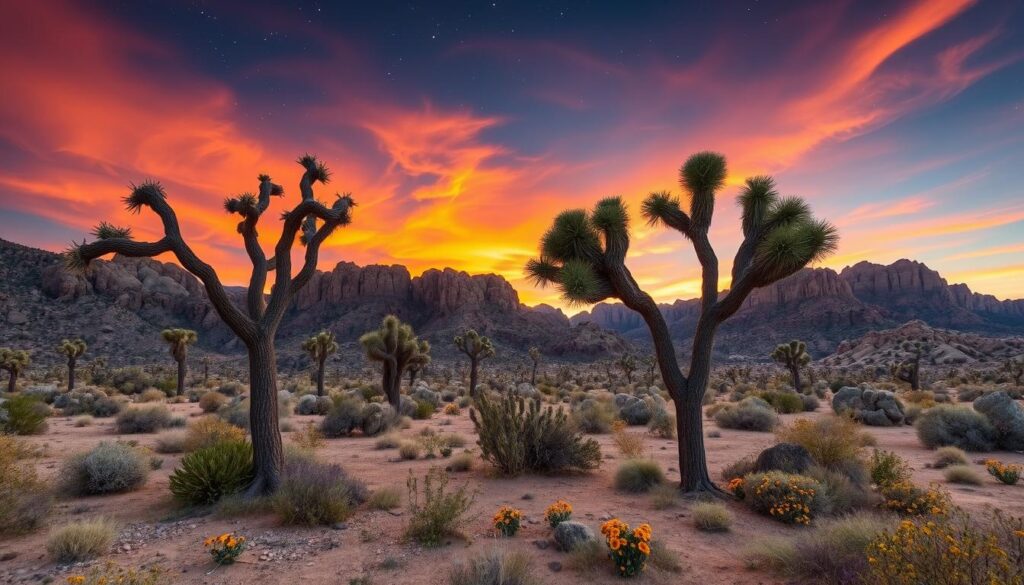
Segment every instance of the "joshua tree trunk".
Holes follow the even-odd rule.
[[[317,396],[323,396],[324,394],[325,372],[326,356],[322,357],[324,358],[318,360],[317,371]]]
[[[10,371],[9,370],[8,393],[16,393],[16,386],[18,375],[14,370]]]
[[[253,497],[275,492],[280,483],[280,472],[283,458],[281,437],[278,424],[278,404],[276,370],[276,358],[272,337],[260,337],[247,346],[249,366],[250,404],[250,430],[253,447],[254,465],[254,480],[247,490],[247,494]]]
[[[394,360],[385,360],[382,364],[382,389],[386,396],[390,405],[395,409],[395,413],[400,411],[400,388],[401,380],[400,375],[397,371],[397,366]]]
[[[469,384],[470,395],[473,399],[477,397],[477,392],[476,390],[478,382],[478,365],[479,361],[477,357],[470,356],[470,380]]]
[[[536,386],[536,378],[538,366],[537,362],[534,362],[532,368],[531,378],[530,382],[531,386]]]
[[[185,359],[177,360],[177,382],[176,395],[180,396],[184,394],[185,386],[185,381],[187,374],[187,364]]]
[[[409,369],[409,385],[410,391],[413,387],[418,373],[418,370],[413,369]]]
[[[790,369],[794,387],[797,393],[802,393],[802,384],[800,374],[800,368],[794,365]]]
[[[67,366],[68,370],[68,378],[67,391],[72,392],[75,387],[76,359],[73,357],[69,357]]]

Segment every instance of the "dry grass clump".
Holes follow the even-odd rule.
[[[241,442],[245,440],[246,431],[219,418],[211,416],[205,416],[194,421],[187,428],[185,442],[183,446],[185,451],[190,452],[221,443],[230,442]]]
[[[113,543],[118,530],[117,525],[111,520],[101,517],[91,519],[72,522],[54,530],[50,535],[46,544],[47,551],[56,562],[63,563],[69,563],[89,560],[100,556],[108,551]]]
[[[508,552],[497,549],[493,549],[455,566],[450,571],[448,581],[450,585],[537,585],[541,582],[533,575],[533,563],[529,556],[519,551]]]
[[[707,532],[725,532],[730,529],[733,521],[733,516],[730,510],[724,505],[720,503],[710,502],[702,502],[695,504],[692,508],[693,522],[695,527],[699,530]]]
[[[967,455],[962,449],[951,446],[937,448],[935,455],[935,461],[933,465],[935,468],[940,469],[955,465],[967,465],[969,462]]]
[[[388,510],[396,508],[401,504],[401,492],[398,487],[390,486],[377,489],[372,493],[367,501],[367,506],[372,509],[381,510]]]
[[[52,505],[52,499],[47,485],[38,478],[34,466],[30,463],[23,463],[21,460],[33,455],[12,436],[0,434],[0,534],[12,534],[29,532],[39,527],[48,515]]]
[[[946,467],[943,474],[947,482],[956,484],[975,485],[980,485],[984,482],[982,476],[973,469],[967,465],[958,465]]]
[[[656,461],[649,459],[633,459],[623,462],[618,468],[614,477],[614,484],[616,489],[632,493],[644,493],[665,481],[664,473]]]

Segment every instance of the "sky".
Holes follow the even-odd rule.
[[[280,228],[276,213],[298,202],[299,154],[316,153],[333,171],[331,183],[316,189],[322,199],[350,191],[358,204],[351,225],[338,231],[321,249],[321,270],[341,261],[406,265],[414,275],[434,266],[501,275],[513,283],[524,303],[565,306],[554,290],[533,288],[521,270],[556,213],[621,194],[637,217],[639,204],[652,190],[680,191],[677,170],[689,154],[710,148],[726,155],[730,171],[711,231],[727,289],[730,261],[741,238],[735,196],[746,175],[773,174],[783,194],[801,196],[841,230],[840,250],[819,265],[839,269],[863,260],[886,264],[904,257],[923,261],[948,279],[1000,298],[1024,298],[1024,4],[1011,0],[692,2],[297,2],[6,2],[0,21],[0,238],[56,251],[84,238],[101,219],[133,227],[138,239],[159,239],[159,225],[151,215],[130,215],[120,203],[130,184],[153,178],[163,183],[190,245],[232,285],[247,282],[249,267],[233,218],[222,211],[224,197],[258,189],[257,174],[267,172],[287,190],[261,222],[261,241],[271,250]],[[660,302],[698,295],[699,268],[689,244],[678,233],[634,222],[629,264],[639,283]]]

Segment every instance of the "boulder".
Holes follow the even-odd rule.
[[[974,409],[986,416],[998,432],[998,443],[1000,448],[1011,451],[1024,451],[1024,409],[1019,402],[1015,401],[1005,391],[998,391],[983,396],[973,401]]]
[[[363,407],[361,429],[365,436],[375,436],[387,430],[395,421],[397,417],[393,409],[389,404],[375,403],[370,403]]]
[[[782,442],[770,447],[762,451],[758,456],[755,462],[754,470],[758,472],[766,472],[775,470],[793,474],[802,474],[813,464],[813,459],[806,448],[798,444]]]
[[[891,426],[904,424],[906,419],[904,406],[893,392],[868,388],[852,387],[843,387],[834,395],[832,403],[833,409],[837,414],[847,413],[852,415],[855,419],[869,426]]]
[[[565,552],[570,552],[585,543],[597,540],[594,531],[586,525],[579,522],[569,520],[559,523],[554,530],[554,540],[558,549]]]

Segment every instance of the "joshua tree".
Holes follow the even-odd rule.
[[[910,384],[912,392],[920,389],[920,364],[923,354],[929,351],[929,346],[920,342],[911,342],[907,341],[902,344],[902,349],[911,352],[910,357],[899,362],[893,363],[890,367],[890,374],[897,380]]]
[[[625,353],[618,358],[616,364],[623,372],[627,380],[627,384],[631,384],[633,372],[637,369],[637,365],[635,357],[631,354]]]
[[[407,369],[409,377],[409,388],[412,389],[415,384],[415,381],[419,373],[430,363],[431,359],[430,355],[427,353],[423,353],[420,360],[415,360],[409,364]],[[429,343],[425,341],[422,343]]]
[[[412,363],[419,367],[429,362],[430,344],[425,340],[419,340],[415,335],[411,326],[403,323],[394,315],[389,315],[384,318],[380,329],[366,333],[359,340],[365,351],[367,358],[373,361],[381,362],[382,380],[382,389],[397,413],[400,408],[400,386],[405,372]]]
[[[325,330],[309,338],[302,343],[302,348],[306,351],[317,366],[316,376],[317,390],[317,396],[324,396],[324,378],[325,366],[327,358],[338,350],[339,346],[336,341],[333,333]]]
[[[1004,365],[1004,370],[1008,372],[1013,377],[1016,386],[1020,386],[1021,384],[1022,377],[1024,377],[1024,357],[1010,358]]]
[[[77,359],[85,353],[87,346],[83,339],[64,339],[58,347],[58,351],[64,354],[67,358],[68,380],[67,388],[68,392],[73,391],[75,386],[75,376]]]
[[[803,341],[794,340],[787,344],[781,344],[776,347],[771,355],[772,359],[787,368],[790,372],[795,390],[798,394],[802,391],[802,386],[800,376],[800,370],[809,364],[811,360],[810,356],[806,351],[806,345]]]
[[[541,356],[540,350],[536,347],[529,347],[528,354],[532,362],[532,368],[530,382],[531,386],[536,386],[536,380],[537,370],[540,362]]]
[[[204,385],[208,383],[209,373],[209,367],[212,362],[211,358],[208,356],[203,356],[201,359],[201,363],[203,367],[203,383]]]
[[[161,334],[164,341],[169,344],[170,354],[177,363],[177,385],[176,394],[181,396],[184,392],[185,380],[187,372],[187,360],[188,346],[194,343],[198,340],[198,336],[195,331],[187,329],[172,328],[163,330]]]
[[[12,393],[16,392],[16,385],[19,375],[27,368],[31,361],[29,352],[25,350],[14,350],[7,348],[0,348],[0,369],[7,371],[9,373],[8,392]]]
[[[529,262],[525,270],[538,284],[554,283],[569,302],[594,303],[613,297],[640,314],[651,332],[663,381],[675,405],[682,492],[720,492],[709,477],[703,441],[701,404],[709,382],[714,336],[719,325],[735,313],[754,289],[765,286],[792,274],[835,249],[837,238],[835,229],[826,222],[813,219],[807,205],[798,198],[780,198],[770,177],[750,177],[740,196],[743,239],[733,262],[731,290],[720,296],[718,289],[719,273],[717,256],[708,236],[717,192],[723,185],[726,177],[725,158],[717,153],[703,152],[691,156],[681,168],[681,184],[689,195],[689,211],[683,211],[680,200],[666,192],[653,193],[643,202],[642,213],[651,224],[663,224],[680,232],[693,245],[702,269],[701,311],[694,335],[689,370],[684,374],[677,361],[675,350],[666,322],[653,298],[641,289],[624,263],[629,244],[629,220],[625,205],[619,196],[601,200],[589,215],[585,210],[566,211],[557,216],[551,229],[541,238],[540,257]]]
[[[479,362],[495,355],[495,350],[489,338],[485,336],[480,336],[475,330],[469,329],[463,335],[455,336],[454,341],[457,348],[470,358],[470,397],[477,398],[476,389],[478,381],[478,370]]]
[[[655,384],[655,380],[657,365],[657,361],[654,356],[648,355],[641,358],[641,364],[643,365],[645,372],[645,381],[648,386],[652,386]]]
[[[283,196],[283,189],[266,175],[260,175],[258,195],[246,193],[227,199],[224,205],[226,211],[241,217],[237,230],[241,234],[247,254],[253,266],[248,286],[245,308],[237,307],[231,300],[214,269],[196,255],[183,238],[176,215],[159,183],[149,182],[134,187],[124,201],[130,211],[138,212],[147,207],[162,220],[164,236],[155,242],[137,242],[132,239],[130,229],[115,227],[103,222],[93,231],[98,241],[73,246],[66,254],[68,266],[82,270],[95,258],[115,253],[133,257],[150,257],[172,252],[182,267],[203,281],[208,299],[221,318],[246,347],[248,353],[250,396],[250,427],[254,456],[254,479],[246,492],[250,496],[270,494],[279,487],[282,461],[282,445],[278,422],[276,362],[274,340],[279,324],[292,299],[315,273],[320,245],[337,229],[351,222],[350,212],[355,203],[349,195],[338,196],[329,207],[314,198],[313,183],[327,183],[330,174],[325,165],[312,156],[306,154],[297,161],[305,169],[299,184],[302,201],[282,215],[282,229],[272,257],[268,259],[258,239],[257,224],[268,207],[272,196]],[[293,276],[291,251],[297,236],[305,247],[303,267]],[[265,294],[268,275],[272,270],[277,275],[269,297]]]

